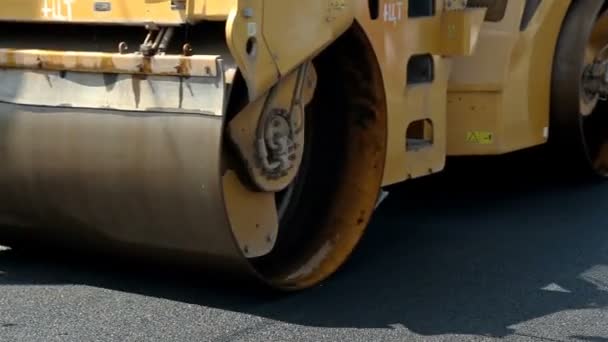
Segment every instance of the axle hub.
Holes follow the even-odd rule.
[[[297,134],[301,134],[302,127],[297,127],[294,123],[297,121],[291,117],[297,116],[297,110],[291,113],[283,109],[273,109],[269,114],[262,128],[261,136],[258,137],[258,153],[262,169],[267,177],[274,179],[280,178],[286,176],[289,170],[295,166],[295,161],[297,157],[297,149],[301,148],[297,143]]]
[[[608,97],[608,61],[595,61],[594,63],[587,66],[583,75],[583,85],[585,93],[592,101],[596,97],[602,100],[606,100]]]

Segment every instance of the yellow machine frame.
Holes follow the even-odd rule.
[[[521,1],[509,1],[503,18],[496,22],[486,22],[480,33],[477,50],[473,56],[466,58],[456,58],[449,83],[448,110],[448,155],[476,155],[501,154],[546,143],[549,133],[549,122],[550,84],[554,53],[560,28],[571,1],[542,1],[527,26],[522,30],[520,26],[525,3]]]
[[[359,23],[372,46],[384,85],[388,122],[388,142],[383,185],[385,185],[438,172],[443,169],[446,155],[449,149],[448,138],[456,134],[446,121],[447,101],[446,89],[452,73],[452,59],[461,56],[471,56],[475,51],[486,9],[465,9],[462,1],[435,1],[434,15],[417,18],[408,18],[408,1],[389,0],[378,3],[381,14],[374,21],[370,17],[370,9],[366,1],[328,0],[305,4],[282,0],[270,1],[253,0],[233,1],[198,0],[174,1],[181,6],[171,7],[171,0],[150,2],[77,0],[10,0],[0,15],[0,20],[120,24],[135,25],[175,25],[203,20],[227,20],[226,36],[233,56],[247,83],[251,100],[255,99],[265,92],[281,77],[292,71],[297,65],[321,51],[351,26],[354,20]],[[182,76],[211,74],[215,72],[214,58],[203,56],[182,57],[176,56],[158,56],[150,60],[140,56],[119,54],[83,53],[73,54],[51,51],[14,51],[0,50],[0,62],[3,66],[99,72],[144,73]],[[407,86],[407,66],[411,56],[423,56],[429,54],[433,63],[433,81]],[[432,144],[422,149],[406,150],[408,127],[418,131],[423,130],[432,135]],[[246,50],[248,41],[256,37],[256,59],[249,58]],[[458,129],[476,128],[477,117],[471,124],[459,120]],[[512,5],[509,10],[515,16],[517,9]],[[471,147],[473,153],[478,147]]]

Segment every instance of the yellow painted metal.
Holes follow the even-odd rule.
[[[312,1],[305,6],[298,6],[302,1],[275,0],[265,2],[264,11],[263,35],[270,51],[281,75],[285,75],[302,63],[302,55],[307,57],[315,55],[336,39],[350,27],[353,21],[354,15],[353,5],[354,1],[350,0],[334,0]]]
[[[390,184],[440,171],[445,166],[446,144],[446,91],[451,69],[450,60],[444,56],[470,55],[474,49],[476,38],[482,23],[485,9],[473,9],[450,11],[443,11],[442,1],[437,1],[437,13],[433,16],[408,18],[408,10],[403,1],[388,0],[382,3],[379,17],[375,20],[370,18],[367,1],[357,1],[356,20],[360,22],[371,41],[381,69],[387,98],[388,122],[388,150],[383,184]],[[433,78],[432,82],[412,85],[407,84],[407,64],[412,57],[421,54],[431,54],[434,65]],[[415,151],[406,151],[406,131],[413,122],[426,119],[432,122],[434,135],[432,145]]]
[[[438,50],[442,56],[471,56],[475,51],[483,20],[485,15],[485,10],[475,9],[477,10],[469,9],[460,11],[456,10],[452,11],[446,11],[441,14],[441,35],[437,42],[439,45]]]
[[[212,10],[218,18],[226,15],[226,38],[232,55],[248,87],[249,99],[253,101],[269,90],[276,81],[289,73],[305,60],[318,53],[351,26],[356,12],[357,21],[362,24],[372,43],[382,70],[388,102],[389,124],[389,150],[385,172],[385,185],[439,171],[443,168],[446,150],[445,86],[450,73],[450,61],[444,57],[470,55],[474,50],[485,10],[478,9],[444,11],[441,1],[437,1],[437,14],[421,18],[408,18],[406,5],[401,1],[388,1],[382,4],[385,15],[376,20],[370,20],[367,2],[350,0],[322,0],[302,6],[298,1],[274,1],[248,0],[228,2],[193,0],[189,1],[184,11],[172,11],[167,0],[143,4],[114,0],[112,4],[113,11],[106,13],[107,19],[117,22],[141,21],[142,13],[150,14],[154,22],[172,22],[189,21],[193,18],[202,18]],[[407,62],[413,55],[432,54],[434,65],[434,80],[428,83],[406,86]],[[432,147],[413,151],[405,151],[407,127],[413,122],[425,119],[432,121],[434,135]],[[136,63],[141,57],[81,55],[92,68],[101,71],[131,71],[142,64]],[[41,17],[33,15],[35,9],[45,5],[42,1],[25,2],[18,11],[14,5],[4,16],[21,20]],[[73,2],[71,21],[105,21],[87,14],[85,8],[95,8],[93,0]],[[57,63],[46,63],[44,67],[61,69],[65,64],[58,52],[28,52],[33,56],[52,56]],[[118,68],[109,60],[129,60],[128,67]],[[181,65],[184,57],[170,57]],[[179,13],[179,20],[169,18]],[[385,17],[388,12],[396,19]],[[86,63],[77,63],[79,67]]]
[[[270,51],[260,30],[263,20],[263,1],[251,0],[253,1],[239,1],[236,8],[232,10],[228,19],[226,27],[227,33],[227,42],[232,54],[247,85],[250,101],[256,99],[272,87],[280,77],[279,71],[277,69]]]
[[[354,4],[361,1],[349,0],[321,0],[304,4],[300,1],[292,0],[244,0],[238,2],[237,7],[231,11],[227,24],[227,40],[233,56],[248,86],[250,100],[255,99],[270,88],[277,80],[290,72],[306,60],[318,53],[350,27],[354,19]]]
[[[498,22],[486,22],[480,34],[477,50],[473,56],[456,59],[450,79],[448,101],[448,155],[483,155],[500,154],[545,143],[549,133],[549,98],[553,56],[560,27],[571,1],[543,1],[524,32],[519,30],[525,1],[508,1],[504,18]],[[492,143],[480,143],[466,138],[471,131],[491,132],[493,136]]]
[[[246,165],[247,170],[256,187],[267,192],[275,192],[283,190],[293,181],[299,170],[303,155],[305,120],[305,108],[312,99],[316,84],[316,75],[313,64],[308,62],[279,82],[270,93],[267,98],[252,102],[250,107],[246,107],[240,114],[229,123],[228,134],[238,149]],[[294,148],[292,164],[282,177],[274,178],[269,178],[265,175],[262,167],[258,161],[260,157],[256,151],[258,146],[272,137],[259,137],[259,124],[263,127],[269,124],[268,120],[272,110],[282,110],[291,114],[289,124],[293,125],[294,133],[293,141],[295,146],[285,147],[285,149]],[[261,157],[267,160],[267,155]]]
[[[276,242],[279,222],[274,194],[269,192],[255,192],[244,186],[236,173],[232,170],[228,170],[222,177],[222,182],[225,205],[228,219],[236,240],[243,254],[249,258],[262,256],[271,252]]]
[[[153,23],[163,25],[172,25],[203,20],[225,20],[231,9],[235,7],[236,0],[183,0],[183,9],[172,9],[172,0],[51,0],[3,0],[0,15],[0,20],[27,22],[32,21],[56,22],[97,23],[126,24],[133,24],[140,25],[148,23]]]

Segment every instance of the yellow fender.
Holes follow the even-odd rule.
[[[351,26],[355,16],[353,0],[320,0],[313,3],[290,0],[240,0],[230,13],[226,27],[226,38],[230,50],[248,87],[250,102],[269,90],[271,86],[298,66],[318,53],[333,42]]]

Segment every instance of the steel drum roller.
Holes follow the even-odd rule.
[[[0,157],[3,161],[3,167],[0,171],[0,183],[3,189],[1,216],[2,223],[30,226],[52,224],[54,230],[60,227],[90,230],[105,235],[108,239],[158,248],[172,249],[239,261],[242,257],[233,237],[223,204],[220,161],[222,118],[189,114],[138,113],[30,107],[1,103],[0,108],[2,139]]]
[[[365,230],[379,195],[386,149],[386,122],[384,100],[376,91],[381,83],[378,72],[359,68],[369,56],[351,57],[340,50],[361,40],[349,33],[317,57],[282,78],[268,93],[253,100],[248,99],[245,84],[233,66],[223,47],[184,63],[182,58],[162,57],[149,65],[151,75],[137,75],[137,56],[110,67],[122,69],[117,73],[94,72],[95,55],[81,55],[90,61],[65,71],[53,55],[38,55],[50,60],[48,70],[34,70],[30,50],[11,52],[23,65],[0,71],[0,82],[14,86],[0,89],[0,187],[0,241],[47,241],[51,237],[75,247],[115,247],[135,253],[152,251],[259,281],[277,289],[292,290],[313,286],[329,276],[345,262]],[[263,163],[266,171],[257,164],[261,146],[298,152]],[[183,75],[183,65],[197,75]],[[296,135],[289,144],[284,139]],[[101,60],[115,57],[102,55]]]

